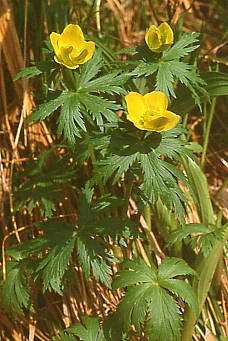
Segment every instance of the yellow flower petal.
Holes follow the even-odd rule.
[[[153,131],[160,132],[166,130],[165,128],[168,123],[169,120],[166,117],[158,115],[154,116],[149,116],[145,117],[144,124],[144,129],[149,131]]]
[[[84,36],[80,26],[71,24],[69,24],[64,30],[61,35],[54,32],[50,33],[50,39],[54,49],[55,55],[54,60],[58,63],[63,65],[71,69],[75,69],[79,67],[80,64],[83,64],[89,60],[93,56],[95,48],[95,42],[87,42],[84,40]]]
[[[93,56],[95,48],[95,43],[93,42],[83,42],[83,43],[81,46],[81,51],[76,50],[78,49],[73,49],[71,53],[70,54],[70,59],[71,59],[73,64],[83,64],[86,62]]]
[[[180,120],[180,116],[173,113],[169,111],[165,111],[165,112],[162,116],[158,115],[154,116],[147,115],[149,116],[145,117],[144,124],[144,129],[150,131],[154,131],[158,132],[167,131],[175,127],[179,121]]]
[[[161,38],[162,44],[167,44],[169,45],[173,44],[174,39],[174,35],[172,30],[170,26],[165,22],[161,24],[160,24],[158,28],[161,34]]]
[[[161,43],[160,38],[160,34],[159,30],[155,25],[151,25],[149,29],[146,33],[145,38],[145,40],[148,46],[151,50],[160,48]]]
[[[168,100],[166,96],[163,92],[157,91],[153,91],[144,95],[144,99],[146,106],[147,111],[151,114],[158,114],[162,115],[167,108],[168,106]]]
[[[58,42],[59,39],[61,35],[57,33],[53,32],[50,35],[50,40],[52,45],[54,49],[55,54],[58,54],[59,49]]]
[[[135,124],[135,122],[139,122],[142,118],[143,116],[146,112],[146,107],[144,102],[144,98],[141,94],[134,92],[130,92],[126,97],[125,95],[125,99],[127,103],[127,107],[128,111],[127,119],[131,121]]]
[[[71,24],[69,24],[63,31],[60,37],[59,42],[59,47],[62,46],[66,45],[75,47],[76,48],[80,48],[80,46],[84,41],[84,36],[80,26]]]
[[[62,60],[61,59],[57,59],[59,58],[55,56],[54,57],[55,62],[56,62],[68,68],[73,70],[74,69],[78,68],[80,66],[78,65],[74,65],[66,63]]]
[[[180,116],[170,111],[167,111],[168,101],[166,96],[163,92],[159,91],[154,91],[143,96],[141,94],[134,92],[130,92],[125,98],[127,105],[128,112],[127,119],[131,121],[137,128],[143,130],[160,132],[169,130],[176,126],[180,119]]]

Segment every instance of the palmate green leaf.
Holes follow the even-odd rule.
[[[102,180],[104,182],[105,182],[111,177],[114,172],[115,174],[113,184],[117,182],[121,176],[123,174],[129,170],[129,169],[137,159],[137,153],[134,154],[126,156],[114,155],[108,158],[97,163],[97,173],[95,177],[94,178],[95,182],[98,183]]]
[[[167,61],[178,59],[187,55],[191,52],[198,48],[201,45],[196,45],[194,44],[199,42],[198,37],[199,37],[199,33],[184,33],[180,38],[171,48],[163,52],[162,60]]]
[[[44,223],[37,223],[36,225],[44,231],[45,233],[35,239],[20,244],[8,250],[8,254],[18,260],[38,256],[38,260],[33,259],[33,272],[35,272],[35,277],[41,279],[43,284],[43,292],[47,290],[51,291],[52,290],[62,295],[63,283],[63,277],[70,263],[71,255],[75,245],[76,231],[74,226],[60,221],[51,220]]]
[[[71,144],[75,144],[76,137],[81,137],[80,129],[81,130],[86,131],[85,123],[81,112],[80,107],[79,95],[76,93],[71,92],[73,93],[68,93],[66,97],[65,98],[64,103],[62,107],[61,112],[58,119],[58,127],[57,132],[59,136],[63,133],[66,140],[67,139]]]
[[[192,287],[182,280],[176,279],[171,279],[167,280],[160,280],[159,282],[162,287],[165,288],[171,292],[176,296],[180,298],[186,303],[187,303],[190,308],[195,312],[197,312],[198,307],[197,305],[197,301],[196,294]]]
[[[67,154],[63,157],[57,156],[55,151],[58,146],[55,146],[46,152],[41,154],[38,160],[29,160],[24,172],[19,173],[14,179],[14,183],[19,182],[19,186],[15,188],[15,210],[21,209],[26,207],[30,213],[34,207],[38,207],[42,216],[45,217],[51,217],[56,209],[56,203],[62,199],[63,191],[63,183],[65,188],[72,179],[75,178],[75,172],[72,166],[69,165],[69,161],[70,155]],[[51,164],[47,163],[50,156],[52,160]]]
[[[99,49],[90,60],[82,66],[79,77],[77,81],[77,87],[79,93],[99,93],[116,94],[114,93],[120,94],[124,94],[125,90],[121,86],[127,81],[130,76],[130,74],[119,71],[114,71],[109,73],[105,75],[101,75],[97,76],[103,67],[104,62],[103,61],[102,54]],[[94,79],[95,75],[97,77]]]
[[[142,169],[144,176],[144,180],[140,188],[149,201],[153,204],[160,198],[170,211],[173,207],[176,216],[180,216],[182,221],[184,214],[184,209],[180,199],[187,204],[187,201],[177,182],[176,176],[173,172],[170,172],[169,168],[166,163],[165,163],[156,156],[154,152],[147,154],[140,154],[140,161]]]
[[[63,285],[63,277],[65,272],[69,266],[72,252],[73,252],[75,246],[76,234],[75,227],[69,224],[59,221],[56,222],[50,221],[49,222],[36,224],[41,227],[47,231],[46,235],[38,238],[47,239],[50,245],[50,249],[48,253],[42,258],[44,259],[39,260],[35,270],[39,277],[43,283],[43,293],[47,290],[51,291],[52,290],[62,295]]]
[[[127,247],[126,243],[125,238],[129,239],[133,239],[138,237],[138,232],[133,221],[127,218],[123,217],[108,217],[110,218],[105,218],[98,221],[99,222],[94,222],[89,225],[88,228],[95,231],[100,235],[106,237],[111,237],[117,245],[118,244]]]
[[[34,112],[30,115],[26,122],[37,121],[43,120],[50,115],[61,106],[63,105],[68,95],[66,91],[64,91],[59,94],[58,94],[56,98],[40,105],[36,108]]]
[[[157,76],[156,81],[156,90],[162,91],[166,94],[169,99],[170,96],[176,97],[174,90],[173,83],[174,85],[174,79],[179,79],[180,82],[189,88],[194,99],[196,104],[200,104],[200,97],[198,94],[198,88],[206,84],[196,71],[194,70],[193,66],[177,60],[171,60],[173,61],[160,62]]]
[[[28,276],[24,273],[25,264],[18,262],[12,261],[7,263],[7,275],[6,280],[2,282],[1,287],[1,301],[5,309],[14,315],[22,314],[24,308],[28,308],[30,304],[30,290],[28,282]]]
[[[112,271],[109,265],[105,261],[117,262],[117,260],[105,249],[104,245],[99,242],[95,239],[90,237],[85,234],[85,231],[82,230],[78,235],[77,242],[77,251],[80,264],[83,266],[83,270],[87,279],[92,273],[97,281],[100,281],[110,288],[110,276],[112,275]]]
[[[112,101],[109,100],[100,96],[96,96],[91,94],[85,93],[79,93],[78,96],[80,103],[85,107],[86,111],[92,115],[92,118],[96,120],[97,124],[100,128],[102,131],[104,122],[103,117],[109,122],[116,122],[118,121],[118,117],[115,113],[115,111],[121,109],[120,105],[117,104]]]
[[[105,340],[102,328],[100,327],[99,318],[95,317],[83,316],[81,317],[82,323],[76,323],[70,327],[66,329],[65,328],[65,332],[74,334],[80,338],[80,340],[85,341],[105,341]]]
[[[22,69],[16,76],[14,79],[14,81],[21,78],[25,78],[28,79],[41,74],[50,70],[56,66],[56,63],[52,62],[33,62],[34,66],[30,66]]]
[[[81,90],[79,91],[80,93],[89,92],[96,92],[101,93],[99,92],[110,94],[125,94],[126,90],[121,87],[126,82],[130,76],[131,75],[124,73],[122,74],[118,71],[114,72],[111,72],[106,75],[98,77],[99,78],[90,81],[87,86],[83,86]]]
[[[104,330],[105,337],[110,341],[118,340],[122,340],[123,334],[128,332],[130,325],[134,324],[137,332],[140,332],[141,324],[145,321],[145,317],[148,313],[148,309],[145,298],[145,294],[147,291],[151,291],[151,283],[143,283],[145,284],[128,288],[128,289],[119,306],[116,312],[112,315],[105,321]]]
[[[102,68],[104,63],[102,57],[101,51],[96,49],[96,51],[94,55],[89,61],[82,65],[82,66],[79,71],[80,71],[79,77],[78,80],[78,87],[80,87],[79,90],[87,87],[88,86],[90,81],[100,72]]]
[[[161,290],[158,286],[154,286],[153,291],[151,291],[149,304],[150,314],[146,323],[146,332],[149,337],[150,341],[161,341],[165,340],[174,341],[180,341],[181,331],[180,311],[176,301],[173,297],[164,290]]]
[[[101,181],[106,182],[109,178],[113,176],[113,183],[119,180],[123,174],[131,170],[133,173],[136,168],[137,174],[141,170],[143,174],[143,179],[140,187],[141,195],[145,197],[148,202],[155,203],[159,196],[167,207],[175,210],[175,214],[183,218],[184,212],[182,203],[187,201],[183,193],[179,187],[177,181],[179,178],[188,188],[188,182],[185,176],[173,165],[161,160],[161,154],[170,158],[178,161],[181,155],[185,156],[192,154],[186,147],[186,143],[180,138],[180,134],[183,133],[183,129],[177,128],[170,132],[158,133],[148,133],[142,138],[142,132],[135,129],[128,135],[125,131],[117,130],[113,130],[110,134],[109,144],[106,148],[107,158],[97,162],[97,167],[95,176],[93,180],[97,183]]]
[[[137,67],[132,72],[133,77],[135,74],[137,77],[144,76],[148,76],[153,74],[158,70],[159,66],[158,62],[150,62],[140,61]]]
[[[175,99],[176,95],[175,94],[173,85],[174,81],[174,75],[176,74],[173,74],[170,64],[167,62],[163,62],[159,64],[158,71],[156,78],[156,86],[155,90],[161,91],[165,93],[168,99],[169,97],[170,99],[170,95],[174,97]]]
[[[26,206],[29,213],[36,207],[38,207],[40,211],[42,217],[51,217],[56,210],[56,202],[62,200],[62,192],[60,188],[56,188],[54,184],[46,182],[47,183],[38,183],[37,186],[33,189],[30,182],[18,190],[15,194],[15,199],[16,201],[15,206],[15,210],[21,210]]]
[[[191,246],[193,250],[196,248],[200,249],[204,256],[207,257],[214,245],[217,240],[223,241],[225,238],[227,229],[227,225],[221,228],[219,228],[213,225],[206,226],[202,224],[192,223],[194,224],[186,224],[182,226],[182,228],[172,233],[168,240],[167,246],[173,245],[175,243],[184,240]]]
[[[180,309],[176,297],[179,297],[191,307],[197,310],[197,302],[195,293],[190,285],[183,280],[173,278],[175,277],[190,274],[194,275],[195,273],[182,259],[174,258],[165,258],[157,270],[156,266],[149,267],[141,260],[131,260],[123,263],[122,267],[129,270],[122,270],[118,273],[116,278],[113,283],[113,289],[129,286],[125,295],[117,310],[108,320],[105,325],[105,336],[110,340],[120,340],[123,332],[127,332],[132,323],[138,332],[143,324],[146,324],[146,331],[151,340],[160,341],[179,341],[180,337],[181,323]]]
[[[177,258],[173,257],[166,257],[163,261],[158,270],[158,275],[159,279],[169,279],[173,277],[187,275],[196,275],[196,272],[182,259]]]

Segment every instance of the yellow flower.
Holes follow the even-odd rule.
[[[154,52],[160,52],[167,49],[172,43],[173,45],[174,37],[173,32],[170,26],[166,23],[162,23],[157,28],[155,25],[151,25],[149,29],[146,33],[145,38],[146,44],[148,45],[149,49],[153,51]]]
[[[61,34],[53,32],[50,35],[50,39],[55,53],[54,60],[58,63],[63,65],[70,69],[74,69],[78,68],[80,64],[83,64],[89,60],[93,56],[95,48],[95,43],[91,41],[86,42],[83,33],[81,29],[78,25],[69,24],[64,30]]]
[[[138,128],[142,130],[153,131],[160,132],[169,130],[175,127],[180,120],[180,116],[170,111],[166,110],[168,106],[168,101],[166,95],[162,92],[158,91],[155,91],[148,93],[144,96],[138,93],[134,92],[130,92],[125,98],[127,105],[128,112],[127,119],[131,121]]]

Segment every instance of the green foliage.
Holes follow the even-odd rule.
[[[22,314],[24,309],[28,309],[30,304],[30,292],[31,290],[29,286],[28,279],[28,273],[24,272],[25,268],[25,264],[19,262],[13,261],[9,261],[11,262],[7,262],[7,275],[6,280],[2,282],[1,289],[1,301],[3,304],[4,308],[8,310],[12,315]]]
[[[118,275],[113,284],[114,289],[125,287],[129,287],[117,310],[106,323],[105,330],[105,334],[109,340],[120,340],[123,332],[128,330],[133,323],[138,333],[145,322],[146,331],[151,340],[157,340],[162,341],[167,339],[171,341],[180,339],[181,322],[180,309],[177,302],[177,296],[187,303],[192,309],[197,310],[197,303],[195,293],[189,284],[183,280],[174,278],[178,276],[195,275],[195,272],[183,260],[176,258],[165,258],[161,265],[157,269],[153,264],[150,268],[140,259],[132,261],[130,260],[123,263],[122,267],[129,270],[121,270]]]
[[[108,287],[110,287],[110,276],[112,273],[110,266],[105,262],[119,262],[107,249],[105,243],[101,238],[97,238],[98,234],[103,237],[111,235],[115,241],[123,245],[124,243],[122,236],[130,237],[135,234],[134,231],[134,225],[128,218],[117,218],[113,217],[108,219],[104,218],[97,221],[97,217],[103,213],[107,213],[114,208],[110,204],[110,202],[116,201],[116,204],[121,205],[122,201],[116,198],[106,197],[102,198],[93,206],[91,202],[93,191],[88,186],[82,191],[79,209],[79,222],[80,226],[78,234],[77,245],[77,250],[79,261],[82,265],[86,278],[92,273],[96,280],[100,280],[102,282]],[[91,238],[91,233],[95,237]]]
[[[22,260],[34,256],[38,256],[42,254],[42,259],[40,256],[31,266],[31,271],[33,271],[36,279],[40,279],[43,284],[43,292],[47,290],[51,291],[52,290],[61,295],[63,294],[63,277],[70,263],[71,255],[73,251],[76,238],[76,230],[74,226],[60,221],[53,221],[55,220],[43,223],[37,223],[37,226],[42,229],[45,233],[37,238],[20,244],[15,247],[10,249],[8,253],[14,258],[18,260]]]
[[[143,132],[133,131],[128,134],[123,130],[117,129],[111,132],[109,143],[106,150],[108,157],[98,162],[95,179],[96,183],[102,180],[105,182],[114,174],[113,183],[119,180],[121,176],[129,170],[138,172],[138,168],[142,170],[143,178],[141,188],[142,193],[150,202],[155,203],[159,196],[170,210],[174,207],[176,215],[183,217],[184,212],[181,201],[185,202],[186,200],[177,183],[177,178],[181,179],[188,186],[185,176],[175,167],[160,159],[161,155],[166,155],[171,159],[179,160],[180,154],[184,156],[189,153],[188,149],[185,147],[186,143],[179,137],[183,130],[176,128],[169,132],[159,133],[147,133],[143,137]]]
[[[29,213],[36,207],[39,206],[41,215],[45,217],[51,217],[56,209],[55,204],[63,198],[62,196],[63,190],[71,181],[75,176],[75,172],[73,169],[72,165],[68,166],[70,156],[67,154],[60,158],[56,158],[55,152],[56,146],[48,151],[41,154],[38,160],[30,160],[25,170],[19,173],[17,178],[15,178],[15,183],[20,182],[19,186],[16,186],[15,197],[15,210],[22,209],[26,207]]]
[[[39,75],[50,70],[55,67],[56,67],[56,64],[53,62],[33,62],[34,66],[27,67],[22,69],[16,76],[14,79],[15,81],[21,78],[25,78],[28,79]]]
[[[6,254],[14,260],[7,261],[7,279],[2,284],[2,301],[6,310],[19,314],[29,311],[32,299],[38,309],[46,291],[67,295],[69,288],[76,286],[74,273],[83,270],[82,285],[98,282],[110,290],[113,277],[113,289],[126,288],[126,293],[115,313],[101,321],[96,317],[82,316],[81,321],[62,331],[54,339],[63,341],[82,340],[86,341],[125,340],[136,334],[153,341],[189,341],[192,337],[194,325],[206,299],[217,264],[221,258],[227,232],[226,226],[219,228],[215,226],[215,219],[204,174],[194,160],[190,143],[186,142],[185,131],[180,125],[169,131],[158,133],[139,130],[125,118],[123,96],[129,91],[138,91],[143,94],[155,90],[163,91],[169,99],[175,98],[171,104],[171,110],[181,115],[189,112],[197,105],[210,102],[210,97],[228,94],[227,74],[219,72],[199,72],[197,61],[190,54],[199,47],[198,33],[180,34],[173,46],[160,53],[154,53],[145,45],[113,52],[105,43],[108,35],[112,34],[112,28],[108,33],[93,39],[96,43],[96,52],[92,58],[74,71],[53,62],[53,50],[49,40],[45,50],[49,55],[46,62],[36,62],[21,71],[15,79],[42,76],[39,85],[46,87],[47,93],[26,122],[45,120],[55,142],[63,137],[70,145],[70,149],[60,144],[37,157],[40,149],[33,149],[32,158],[13,180],[13,203],[7,201],[7,211],[14,206],[15,222],[19,227],[22,220],[19,210],[32,215],[33,233],[31,240],[24,232],[20,234],[21,242],[15,246],[10,246]],[[59,21],[46,23],[50,31],[60,32],[67,25],[68,2],[51,1],[48,7],[44,0],[41,7],[55,14]],[[196,274],[181,258],[165,257],[158,267],[153,264],[154,254],[161,254],[166,242],[169,256],[184,255],[183,245],[192,254],[197,266],[197,274],[190,284],[188,277]],[[197,206],[202,224],[183,224],[190,195]],[[61,218],[51,219],[55,213],[73,216],[77,224],[69,224]],[[87,20],[80,18],[85,29],[94,9],[92,2]],[[115,55],[133,53],[131,60],[117,59]],[[99,2],[95,2],[97,29],[99,25]],[[114,276],[115,267],[124,259],[121,271]],[[146,228],[141,222],[142,204],[146,207],[144,214]],[[38,298],[31,292],[34,285],[38,290]],[[36,54],[41,56],[40,42],[36,47]],[[36,10],[32,0],[27,10]],[[80,6],[88,5],[90,1],[84,0]],[[27,152],[28,145],[18,152]],[[52,333],[56,327],[55,322],[50,329]],[[67,198],[63,206],[57,205]],[[142,259],[148,259],[149,267]],[[133,208],[133,201],[137,206],[137,210]],[[110,40],[110,46],[117,44]],[[37,101],[42,98],[38,92]]]
[[[49,116],[56,110],[63,105],[68,96],[68,94],[66,91],[59,92],[57,92],[55,98],[45,103],[39,105],[37,109],[30,115],[27,121],[28,123],[32,121],[34,121],[43,120]]]
[[[66,84],[69,84],[71,89],[68,91],[57,92],[54,99],[38,106],[38,107],[29,118],[27,122],[42,120],[49,116],[59,108],[61,109],[58,119],[58,133],[59,137],[63,133],[65,138],[72,144],[74,144],[77,137],[82,137],[82,131],[87,131],[86,124],[93,124],[94,119],[102,131],[103,129],[104,119],[108,122],[115,122],[119,119],[115,112],[115,111],[121,108],[120,105],[109,99],[101,96],[100,93],[109,95],[126,93],[121,86],[121,85],[125,83],[129,77],[127,73],[122,74],[118,71],[111,72],[106,75],[97,76],[103,67],[103,62],[101,53],[97,52],[94,57],[81,67],[80,72],[65,71]]]
[[[207,225],[209,224],[214,225],[215,223],[214,218],[214,214],[212,204],[211,202],[206,178],[203,172],[194,160],[188,157],[187,157],[183,160],[183,164],[188,176],[189,182],[190,183],[194,193],[195,193],[195,197],[196,203],[198,207],[200,216],[203,224]]]
[[[68,333],[71,335],[72,334],[77,336],[83,341],[105,341],[103,330],[100,326],[99,322],[99,318],[86,316],[81,316],[82,323],[76,323],[70,327],[64,330]],[[63,341],[69,341],[66,339],[64,337],[59,340]],[[71,339],[70,338],[69,340],[75,340],[75,338]],[[57,340],[56,337],[54,340],[58,341]]]
[[[204,89],[200,88],[198,94],[200,97],[200,102],[205,103],[210,101],[210,97],[219,96],[224,96],[228,95],[228,77],[226,73],[218,72],[211,71],[209,72],[204,72],[199,75],[204,80],[205,84]],[[176,93],[176,97],[172,104],[172,110],[175,112],[181,113],[183,114],[188,113],[194,108],[196,104],[191,96],[191,90],[186,88],[187,87],[180,86]]]
[[[199,33],[185,33],[179,38],[171,48],[163,52],[163,57],[161,58],[165,61],[168,61],[178,59],[188,55],[189,53],[194,51],[195,50],[201,45],[197,44],[194,44],[199,42],[198,37],[199,37]]]
[[[202,252],[204,257],[207,257],[211,251],[217,239],[218,240],[222,241],[226,238],[227,228],[226,224],[223,228],[219,228],[213,225],[206,226],[202,224],[197,224],[193,223],[191,224],[187,224],[183,225],[181,229],[179,229],[172,234],[168,239],[167,247],[175,243],[184,240],[194,249],[200,249]]]
[[[151,53],[151,57],[143,50],[139,56],[142,59],[132,74],[138,77],[152,75],[156,72],[156,89],[165,93],[168,98],[171,96],[176,97],[175,92],[175,88],[176,80],[178,80],[189,89],[196,104],[200,105],[200,100],[199,91],[203,91],[200,88],[206,84],[199,75],[194,67],[179,59],[187,55],[199,47],[199,45],[191,45],[199,41],[198,40],[199,33],[194,33],[190,34],[185,34],[169,49],[163,52],[162,57],[157,59]],[[153,58],[154,62],[149,61]]]

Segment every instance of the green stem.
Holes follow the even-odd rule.
[[[210,110],[209,115],[207,122],[206,128],[204,141],[203,146],[203,150],[201,158],[201,167],[203,170],[205,161],[209,140],[209,138],[211,127],[214,114],[216,102],[216,98],[213,98],[212,101]]]
[[[151,232],[152,225],[151,222],[151,209],[149,204],[146,204],[144,207],[144,217],[148,227]]]
[[[77,90],[76,87],[74,75],[72,70],[70,70],[65,67],[63,67],[62,70],[63,75],[64,83],[69,91],[75,91]]]
[[[101,25],[100,12],[101,0],[96,0],[96,24],[98,32],[98,35],[101,39],[102,36],[101,31]]]
[[[93,167],[95,167],[96,159],[96,158],[93,146],[92,144],[88,144],[88,150],[92,163]],[[104,186],[103,184],[98,184],[99,189],[102,196],[105,193]],[[89,134],[88,133],[84,134],[88,137],[86,138],[89,138]]]

